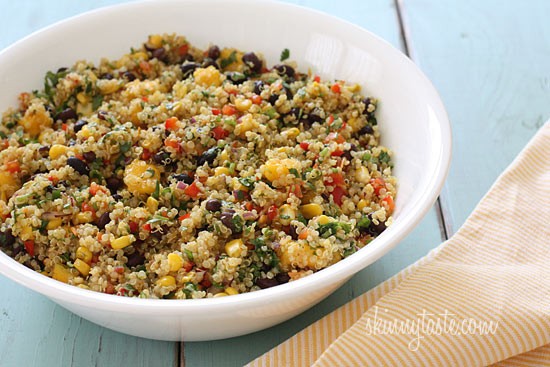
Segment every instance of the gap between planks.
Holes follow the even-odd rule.
[[[434,205],[437,213],[437,218],[440,230],[442,241],[447,240],[453,233],[453,228],[451,219],[449,214],[448,205],[446,198],[446,193],[444,188]],[[403,11],[404,5],[403,6],[404,0],[394,0],[397,18],[400,29],[401,40],[404,53],[415,62],[415,58],[410,47],[410,41],[409,32],[404,19]],[[183,341],[176,343],[176,363],[181,367],[185,367],[185,345]]]
[[[434,205],[436,211],[439,228],[442,241],[448,240],[447,239],[454,234],[452,219],[449,208],[449,204],[448,204],[446,184],[445,184]],[[405,6],[404,4],[406,0],[394,0],[397,18],[400,30],[401,39],[404,53],[418,66],[417,59],[414,54],[414,48],[412,47],[410,31],[407,25],[405,11],[404,12]]]

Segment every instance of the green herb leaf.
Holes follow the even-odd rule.
[[[239,215],[233,215],[232,220],[233,226],[235,230],[235,233],[239,233],[242,232],[243,228],[244,222],[243,218]]]
[[[292,174],[297,178],[301,178],[301,177],[297,169],[295,168],[291,168],[290,167],[289,172]]]
[[[252,176],[248,177],[243,177],[238,179],[240,183],[244,186],[249,189],[251,189],[254,187],[255,183],[256,182],[254,177]]]
[[[286,48],[281,52],[280,59],[281,62],[284,61],[290,57],[290,52],[288,48]]]
[[[231,52],[231,53],[228,58],[222,59],[221,58],[220,65],[222,69],[223,69],[230,65],[231,64],[237,61],[236,58],[236,51]]]
[[[101,105],[103,101],[103,95],[102,95],[98,94],[100,95],[95,95],[92,100],[92,108],[94,111],[98,109]]]
[[[123,154],[127,152],[131,149],[132,145],[132,143],[130,142],[124,142],[120,144],[119,148],[121,153]]]
[[[185,249],[183,250],[186,255],[186,256],[190,261],[194,261],[194,257],[191,251],[187,249]]]
[[[368,216],[364,215],[357,223],[356,227],[360,230],[366,230],[370,226],[371,222]]]

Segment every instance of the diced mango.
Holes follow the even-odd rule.
[[[61,264],[60,264],[55,263],[52,273],[52,278],[65,283],[68,283],[70,278],[72,277],[72,275],[67,267]]]
[[[206,87],[211,86],[219,86],[222,84],[222,80],[220,72],[213,66],[209,66],[206,68],[197,68],[194,72],[194,76],[195,82],[199,85]]]
[[[257,120],[251,115],[253,114],[246,114],[241,118],[241,122],[236,125],[234,131],[235,135],[236,135],[242,138],[246,137],[246,132],[254,130],[258,128],[259,124]]]
[[[82,246],[79,246],[76,251],[76,255],[77,259],[80,259],[89,264],[91,262],[93,255],[91,251],[86,247]]]
[[[157,183],[160,179],[160,170],[154,165],[141,160],[135,160],[125,168],[124,182],[127,186],[129,191],[133,193],[151,194],[155,191]]]
[[[225,245],[225,252],[231,257],[240,257],[242,253],[244,245],[242,239],[236,239],[229,242]]]
[[[299,169],[300,163],[293,159],[279,159],[275,158],[267,160],[265,164],[260,167],[260,169],[265,177],[270,181],[273,182],[273,181],[289,174],[289,168]]]
[[[225,289],[225,293],[227,293],[229,295],[235,295],[240,293],[234,288],[232,287],[226,287]]]
[[[88,276],[89,273],[91,268],[90,267],[87,263],[82,260],[77,258],[74,263],[74,267],[84,276]]]
[[[48,230],[52,230],[58,228],[62,223],[62,219],[60,218],[55,218],[51,220],[50,220],[46,226],[47,231]]]
[[[8,172],[4,171],[0,171],[0,199],[7,202],[12,195],[19,189],[19,185],[17,180],[15,176]]]
[[[49,156],[51,160],[54,160],[65,154],[70,151],[70,148],[66,146],[58,144],[55,144],[50,147],[49,152]]]
[[[22,126],[27,133],[32,136],[38,136],[44,128],[52,127],[53,120],[45,109],[43,105],[38,105],[36,106],[32,106],[25,112],[24,116],[20,119],[18,123]]]
[[[150,213],[153,214],[157,211],[159,205],[159,201],[154,198],[150,196],[151,197],[148,197],[146,205],[147,205],[147,208]]]

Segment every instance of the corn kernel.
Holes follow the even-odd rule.
[[[154,48],[158,48],[162,47],[162,37],[159,35],[151,35],[148,37],[148,41],[147,43]]]
[[[320,225],[324,225],[332,221],[332,218],[329,217],[325,215],[320,215],[317,220]]]
[[[79,284],[77,287],[84,289],[90,290],[88,289],[90,289],[89,286],[83,284]]]
[[[300,210],[302,214],[307,220],[320,215],[323,214],[323,209],[321,205],[313,203],[309,204],[301,205]]]
[[[93,215],[92,213],[87,211],[88,212],[80,212],[75,216],[74,221],[73,219],[74,224],[82,224],[89,223],[93,221]]]
[[[89,264],[91,262],[93,255],[91,251],[86,247],[82,246],[79,246],[76,251],[76,255],[77,259],[80,259]]]
[[[288,129],[281,132],[281,135],[286,138],[290,139],[294,139],[300,134],[300,130],[297,128],[293,127],[293,128]]]
[[[151,194],[155,191],[157,183],[160,179],[160,170],[154,165],[141,160],[134,160],[131,164],[126,167],[124,174],[124,182],[127,186],[129,191],[133,193]]]
[[[351,92],[353,93],[357,93],[360,92],[361,88],[362,87],[358,84],[354,84],[350,85],[347,85],[345,88]]]
[[[87,263],[80,259],[76,259],[74,263],[74,267],[84,276],[88,276],[88,275],[90,271],[90,267]]]
[[[52,278],[62,282],[67,283],[69,282],[69,280],[72,276],[69,269],[63,265],[55,263],[52,274]]]
[[[135,241],[135,237],[132,235],[127,235],[119,237],[111,242],[111,247],[114,249],[122,249],[128,246]]]
[[[90,97],[83,92],[79,92],[76,97],[79,103],[80,102],[82,104],[86,104],[90,102]]]
[[[167,275],[162,277],[156,281],[156,284],[162,287],[171,287],[176,285],[176,279],[172,276]]]
[[[28,226],[26,226],[22,228],[22,229],[19,236],[23,241],[30,240],[34,239],[33,231],[32,227]]]
[[[286,203],[279,208],[279,220],[282,225],[289,225],[292,220],[296,219],[296,210]]]
[[[175,272],[182,268],[183,266],[183,260],[181,256],[179,254],[175,253],[171,253],[167,256],[169,267],[170,265],[170,271]]]
[[[228,175],[230,175],[230,170],[228,168],[224,167],[216,167],[214,171],[215,176]]]
[[[246,114],[241,118],[241,122],[236,125],[234,131],[234,133],[242,138],[246,137],[246,132],[251,131],[258,128],[259,124],[257,120],[251,115],[253,114]]]
[[[62,219],[60,218],[56,218],[51,220],[47,223],[46,228],[48,230],[52,230],[58,228],[62,223]]]
[[[358,203],[357,205],[357,209],[360,211],[362,211],[364,208],[368,206],[368,203],[365,199],[361,199]]]
[[[244,245],[242,239],[236,239],[229,242],[225,245],[225,252],[231,257],[239,257],[241,256]]]
[[[106,95],[114,93],[119,90],[121,86],[118,80],[114,79],[108,80],[101,79],[97,84],[97,86],[101,94]]]
[[[148,54],[142,51],[139,51],[132,54],[133,59],[137,61],[143,60],[147,60],[148,58]]]
[[[235,98],[235,105],[238,110],[242,112],[248,111],[252,104],[252,101],[248,99],[237,98],[236,100]]]
[[[213,66],[209,66],[206,68],[197,68],[193,73],[195,80],[197,84],[205,87],[212,86],[220,86],[222,83],[222,79],[219,71]]]
[[[219,155],[219,159],[221,162],[225,162],[229,160],[229,155],[227,151],[228,150],[223,150]]]
[[[55,145],[52,145],[49,151],[49,155],[50,159],[54,160],[61,156],[62,155],[66,154],[70,149],[66,146],[57,144],[53,144]]]
[[[365,166],[361,166],[356,170],[355,175],[355,177],[358,182],[363,183],[368,183],[371,178],[370,174],[368,170]]]
[[[225,293],[229,295],[235,295],[240,293],[235,289],[236,288],[231,287],[226,287],[225,289]]]
[[[153,214],[157,211],[159,205],[159,201],[152,197],[148,197],[146,205],[147,205],[147,208],[150,213]]]
[[[277,159],[269,159],[265,164],[261,166],[262,173],[271,182],[283,176],[288,175],[289,171],[289,167],[284,164],[283,160]]]
[[[216,294],[212,297],[215,298],[216,298],[228,296],[228,294],[224,292],[221,292]]]

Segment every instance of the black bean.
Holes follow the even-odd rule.
[[[6,248],[12,248],[12,247],[15,243],[15,238],[12,233],[11,229],[6,229],[6,231],[4,232],[0,232],[0,245],[4,246]]]
[[[76,145],[77,142],[73,139],[70,139],[68,143],[68,146],[72,146]]]
[[[367,134],[371,135],[375,132],[374,131],[371,125],[366,125],[360,129],[357,133],[359,136],[363,135],[367,135]]]
[[[265,88],[265,84],[263,81],[259,80],[258,80],[254,82],[254,93],[258,95],[262,94],[261,93]]]
[[[99,218],[96,225],[100,230],[104,229],[106,225],[110,222],[110,213],[106,212],[107,213],[103,213]]]
[[[204,152],[197,160],[197,165],[198,167],[203,166],[206,162],[210,165],[212,165],[218,154],[220,150],[218,147],[213,147]]]
[[[371,101],[370,98],[365,98],[362,102],[364,103],[365,107],[363,111],[363,114],[365,115],[369,115],[372,113],[368,112],[368,107],[370,103],[371,105]]]
[[[75,157],[69,157],[67,160],[67,164],[73,168],[76,171],[82,175],[88,175],[90,171],[90,169],[87,164],[83,161]]]
[[[224,225],[228,228],[232,230],[232,232],[237,232],[235,226],[233,219],[235,212],[233,209],[228,209],[221,213],[220,219]]]
[[[279,284],[283,284],[288,282],[290,279],[289,275],[286,273],[278,273],[275,278]]]
[[[97,114],[99,119],[102,120],[107,120],[108,115],[109,115],[107,111],[100,110]]]
[[[307,115],[307,121],[311,124],[316,123],[314,122],[320,123],[324,121],[324,119],[321,114],[322,114],[322,110],[315,108],[317,109],[315,109]]]
[[[134,253],[127,255],[127,261],[126,266],[130,268],[137,267],[135,266],[143,265],[146,259],[143,255],[136,251]]]
[[[172,175],[172,178],[179,182],[183,182],[189,185],[193,183],[194,179],[189,175],[185,173],[180,173],[182,174],[176,174]]]
[[[165,166],[171,163],[170,155],[166,152],[162,151],[160,151],[153,156],[153,161],[158,164]]]
[[[150,45],[149,46],[149,42],[148,44],[147,42],[143,44],[144,48],[148,51],[151,52],[155,50],[155,47]]]
[[[214,45],[208,48],[207,54],[208,58],[214,59],[215,60],[219,58],[220,56],[220,50],[218,46],[216,45]]]
[[[216,199],[211,199],[207,201],[205,205],[206,210],[214,212],[220,210],[221,206],[221,201]]]
[[[291,237],[294,240],[298,240],[298,238],[297,227],[294,225],[290,225],[290,227],[288,233]]]
[[[95,152],[91,151],[87,152],[84,152],[82,155],[84,159],[88,162],[94,162],[96,160],[96,156]]]
[[[260,73],[262,69],[262,61],[258,58],[256,54],[252,52],[248,52],[243,55],[242,58],[243,63],[249,67],[252,72],[256,73]]]
[[[368,233],[372,235],[373,236],[377,236],[381,234],[387,227],[385,223],[380,221],[379,220],[379,224],[374,224],[374,223],[371,216],[369,214],[369,220],[370,218],[371,222],[368,228]]]
[[[155,58],[160,61],[166,62],[167,60],[167,56],[168,56],[165,49],[162,47],[155,49],[152,53],[153,58]]]
[[[80,131],[88,122],[85,120],[79,119],[74,125],[73,129],[74,133],[76,133]]]
[[[106,179],[106,184],[111,193],[115,193],[123,186],[123,182],[120,178],[112,176]]]
[[[136,79],[136,75],[132,72],[128,71],[122,74],[122,76],[130,82]]]
[[[115,201],[119,201],[123,198],[122,195],[118,194],[113,194],[112,197]]]
[[[190,54],[188,53],[182,56],[181,57],[180,62],[191,61],[195,61],[195,58]]]
[[[263,278],[261,278],[256,280],[256,285],[260,287],[262,289],[264,289],[272,287],[279,285],[278,281],[275,279]]]
[[[287,65],[283,64],[278,64],[273,67],[277,73],[281,76],[285,76],[291,78],[293,78],[295,75],[295,70],[291,67]]]
[[[273,106],[274,106],[279,97],[279,95],[277,94],[272,94],[268,99],[269,103]]]
[[[55,116],[55,120],[60,120],[63,122],[65,122],[70,119],[75,119],[78,117],[76,112],[74,109],[70,108],[66,108]]]
[[[113,79],[114,76],[110,73],[107,73],[103,74],[99,77],[102,79],[110,80]]]
[[[183,79],[186,79],[190,77],[194,71],[196,69],[200,66],[198,63],[192,62],[186,62],[180,66],[180,68],[183,74]]]
[[[248,77],[242,73],[238,72],[234,72],[230,71],[232,72],[226,72],[225,74],[228,80],[237,85],[240,84],[241,84],[248,79]]]
[[[346,158],[349,162],[350,161],[354,158],[353,157],[351,153],[351,152],[356,151],[357,151],[357,147],[353,144],[351,144],[350,147],[350,149],[344,151],[342,157]]]
[[[220,68],[218,64],[214,59],[206,57],[203,61],[201,67],[206,68],[210,66],[214,66],[216,69],[220,69]]]
[[[50,146],[45,145],[47,146],[41,146],[38,150],[39,154],[43,157],[47,157],[49,154]]]

